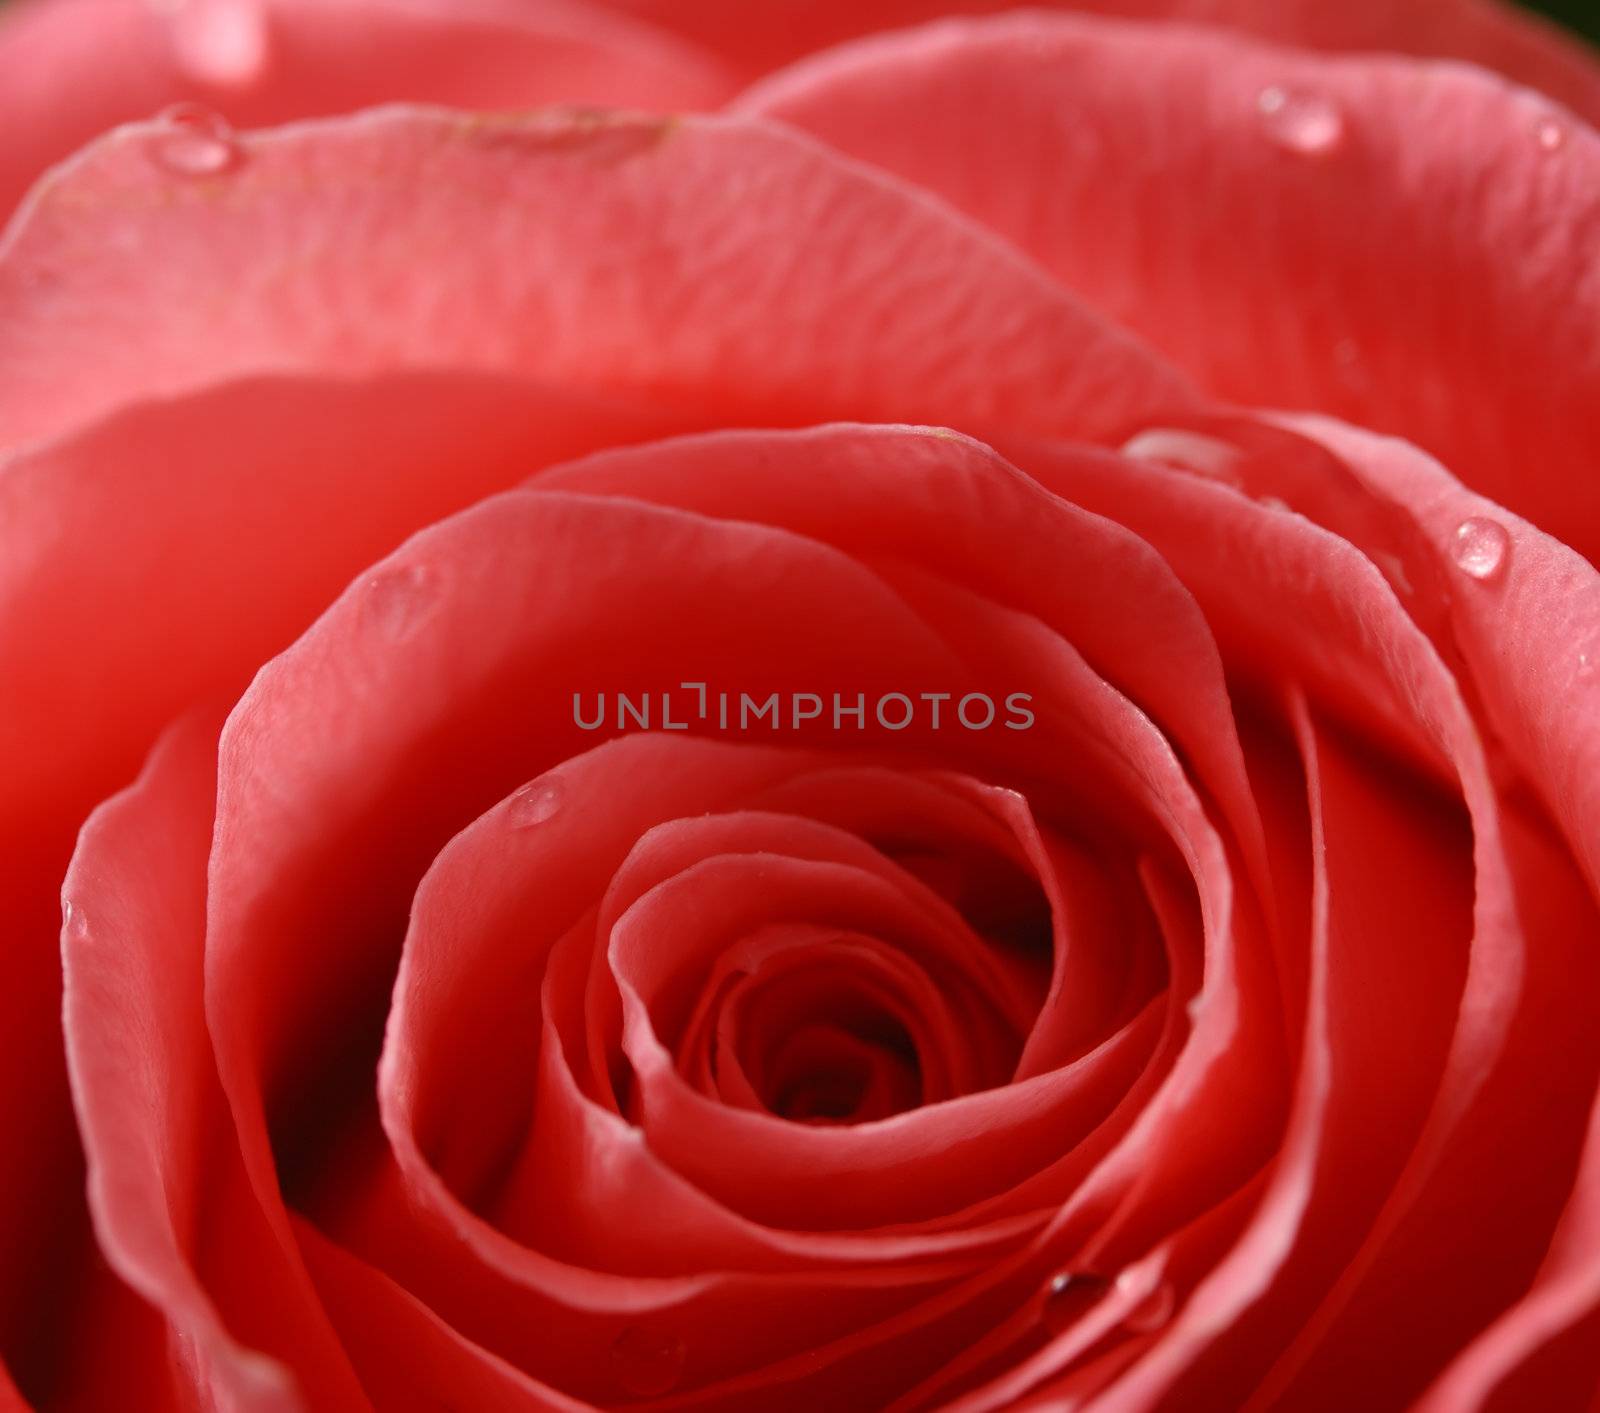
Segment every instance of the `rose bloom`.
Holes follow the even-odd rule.
[[[985,0],[21,0],[0,21],[0,503],[0,1143],[0,1406],[107,1410],[648,1409],[1575,1410],[1600,1379],[1600,214],[1600,66],[1551,30],[1485,0],[1107,0],[1013,13]],[[771,721],[718,718],[744,695],[783,704]],[[654,703],[649,731],[614,716],[617,694]]]

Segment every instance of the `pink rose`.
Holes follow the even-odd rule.
[[[32,0],[0,21],[1,208],[69,148],[130,117],[34,183],[0,242],[0,709],[5,749],[0,897],[10,927],[0,996],[0,1406],[165,1409],[659,1408],[1583,1409],[1600,1377],[1600,1030],[1600,339],[1600,70],[1551,34],[1486,3],[1133,3],[939,20],[928,4]]]

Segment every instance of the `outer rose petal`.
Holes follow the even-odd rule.
[[[517,1369],[470,1342],[402,1286],[333,1243],[310,1222],[296,1218],[293,1230],[310,1270],[331,1311],[376,1408],[435,1407],[443,1409],[469,1409],[476,1413],[587,1413],[593,1406],[568,1399],[528,1378]]]
[[[1124,19],[1201,23],[1231,28],[1267,39],[1315,49],[1390,52],[1471,60],[1547,93],[1593,119],[1600,119],[1600,69],[1593,54],[1551,23],[1495,0],[1218,0],[1046,0],[1049,9]],[[975,15],[1020,8],[1013,0],[765,0],[759,7],[742,0],[603,0],[610,8],[643,17],[686,35],[754,71],[793,61],[808,52],[860,36],[952,14]]]
[[[0,1125],[31,1161],[5,1167],[0,1193],[0,1254],[4,1265],[43,1290],[70,1289],[82,1276],[83,1221],[42,1194],[80,1187],[59,1045],[58,883],[84,815],[131,776],[163,723],[199,699],[236,693],[264,658],[291,640],[358,569],[434,518],[525,475],[530,465],[655,427],[624,408],[556,398],[525,384],[421,374],[339,387],[273,380],[223,388],[187,401],[144,407],[5,461],[0,477],[0,704],[7,789],[0,801],[0,905],[7,959],[6,986],[0,989],[0,1033],[13,1060],[0,1066]],[[44,1338],[14,1327],[10,1290],[0,1292],[0,1348],[28,1350],[22,1367],[34,1381],[51,1361]],[[45,1205],[63,1215],[59,1232],[33,1216]],[[48,1322],[49,1301],[42,1294],[27,1302],[34,1317]]]
[[[1532,1288],[1456,1358],[1419,1404],[1422,1413],[1450,1413],[1479,1399],[1486,1406],[1514,1413],[1518,1408],[1555,1407],[1574,1388],[1594,1387],[1596,1378],[1593,1336],[1600,1310],[1600,1268],[1593,1256],[1600,1243],[1600,1106],[1595,1106],[1572,1198]]]
[[[1392,762],[1372,759],[1318,722],[1299,701],[1292,707],[1308,778],[1316,878],[1311,917],[1296,920],[1310,933],[1309,1008],[1295,1107],[1262,1204],[1242,1240],[1210,1271],[1168,1333],[1118,1387],[1131,1399],[1163,1397],[1241,1408],[1292,1331],[1358,1246],[1410,1152],[1435,1090],[1460,997],[1464,960],[1461,938],[1471,930],[1471,851],[1460,819],[1420,791],[1396,789]],[[1395,928],[1402,929],[1408,945],[1394,946]],[[1397,876],[1412,886],[1396,891]]]
[[[166,735],[139,781],[90,817],[63,887],[66,1040],[76,1104],[89,1164],[89,1196],[99,1242],[119,1274],[161,1311],[187,1356],[194,1391],[207,1405],[256,1413],[294,1413],[304,1394],[364,1407],[360,1388],[314,1302],[307,1304],[261,1223],[223,1196],[241,1185],[238,1156],[226,1129],[201,1002],[206,870],[215,792],[216,719],[184,721]],[[230,1296],[234,1314],[294,1359],[303,1383],[282,1364],[252,1351],[217,1306]],[[211,1235],[229,1265],[206,1273],[200,1251],[212,1222],[225,1228]],[[159,1390],[125,1385],[121,1396],[136,1406],[160,1406]]]
[[[141,0],[24,0],[0,11],[0,116],[10,137],[0,152],[0,224],[30,184],[49,166],[109,127],[147,116],[176,101],[205,101],[240,126],[258,126],[405,99],[488,109],[571,102],[668,109],[715,107],[733,84],[717,61],[664,32],[578,0],[199,0],[164,7]]]
[[[954,23],[873,40],[811,60],[758,86],[738,106],[784,119],[944,196],[1026,250],[1090,302],[1159,347],[1215,393],[1244,403],[1320,410],[1418,442],[1476,488],[1600,560],[1600,263],[1600,135],[1548,103],[1464,68],[1374,59],[1331,61],[1194,30],[1107,24],[1033,14],[980,23]],[[1304,132],[1276,140],[1261,97],[1276,90],[1285,105],[1312,104]]]
[[[0,830],[35,833],[55,819],[70,827],[136,765],[162,724],[197,700],[241,688],[260,663],[291,642],[362,567],[382,557],[412,532],[520,480],[531,466],[655,431],[662,423],[610,403],[555,397],[529,384],[447,375],[414,375],[335,384],[271,379],[236,385],[184,401],[145,406],[3,463],[0,473],[0,650],[9,668],[0,680],[0,739],[20,743],[0,806]]]
[[[47,433],[127,403],[269,371],[344,374],[444,368],[535,377],[556,385],[660,395],[714,423],[818,421],[833,415],[1007,425],[1084,437],[1114,437],[1161,407],[1193,402],[1186,380],[1075,302],[1012,249],[925,197],[771,124],[549,113],[501,118],[397,108],[247,137],[237,169],[197,181],[153,163],[170,131],[160,124],[118,130],[41,183],[0,247],[0,444]]]
[[[1592,890],[1600,897],[1600,571],[1553,538],[1461,486],[1442,465],[1407,444],[1317,417],[1290,417],[1282,420],[1334,452],[1378,503],[1402,510],[1425,539],[1447,579],[1446,640],[1460,653],[1490,726],[1556,820]],[[1486,578],[1478,581],[1457,563],[1461,526],[1488,525],[1504,536],[1503,555]]]

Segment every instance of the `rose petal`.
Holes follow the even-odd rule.
[[[362,1407],[360,1389],[293,1260],[275,1246],[257,1214],[223,1196],[242,1185],[235,1152],[230,1156],[201,1003],[205,859],[210,842],[215,782],[215,718],[187,721],[166,734],[138,782],[97,810],[86,825],[63,888],[64,1021],[74,1097],[89,1164],[89,1200],[100,1245],[117,1271],[162,1312],[189,1360],[188,1376],[198,1396],[245,1410],[298,1410],[304,1392]],[[203,1226],[226,1206],[234,1207],[223,1239],[232,1270],[217,1277],[200,1247]]]
[[[515,782],[568,755],[585,739],[570,722],[570,684],[595,675],[674,679],[686,660],[718,670],[731,652],[743,674],[828,688],[847,667],[869,691],[891,680],[945,680],[947,656],[887,590],[845,557],[780,532],[705,520],[629,502],[523,492],[495,499],[426,533],[347,595],[311,633],[260,675],[231,720],[223,750],[222,815],[213,856],[207,992],[219,1062],[255,1185],[269,1198],[279,1185],[266,1119],[286,1149],[313,1137],[302,1125],[340,1118],[326,1075],[365,1072],[370,1019],[380,1016],[413,882],[448,833]],[[593,1346],[604,1325],[540,1353],[526,1346],[544,1318],[505,1325],[516,1309],[622,1298],[618,1284],[548,1273],[549,1293],[524,1292],[510,1305],[492,1267],[452,1294],[428,1288],[425,1297],[472,1337],[503,1354],[513,1345],[563,1388],[606,1386]],[[712,1290],[726,1337],[698,1354],[700,1371],[758,1349],[732,1340],[753,1321],[772,1319],[771,1297]],[[814,1311],[828,1329],[889,1299],[864,1288]],[[500,1269],[522,1269],[529,1255],[480,1231],[472,1238]],[[385,1260],[435,1270],[437,1246],[413,1232],[411,1254],[391,1253]],[[640,1287],[629,1298],[683,1300]],[[487,1320],[505,1328],[491,1340],[476,1332]],[[307,754],[308,731],[332,741]],[[847,645],[829,625],[850,619]],[[634,605],[629,621],[616,619],[617,602]],[[461,1265],[459,1239],[443,1237]],[[802,1338],[800,1325],[772,1337]]]
[[[1216,931],[1216,956],[1207,960],[1207,989],[1219,1002],[1203,1009],[1205,1037],[1159,1107],[1183,1108],[1181,1096],[1189,1086],[1234,1086],[1241,1072],[1259,1078],[1273,1069],[1252,1057],[1259,1038],[1237,1030],[1238,1014],[1227,1005],[1230,965],[1240,965],[1245,975],[1240,979],[1253,991],[1261,982],[1259,953],[1239,963],[1230,963],[1234,927],[1224,863],[1208,857],[1201,869],[1207,880],[1208,907],[1216,909],[1209,918]],[[1164,1147],[1161,1160],[1152,1164],[1149,1146],[1158,1124],[1152,1118],[1141,1126],[1141,1137],[1124,1148],[1118,1160],[1087,1193],[1073,1214],[1084,1240],[1097,1217],[1103,1220],[1114,1205],[1109,1194],[1124,1191],[1132,1174],[1143,1174],[1149,1205],[1137,1204],[1123,1212],[1121,1241],[1136,1241],[1137,1222],[1169,1220],[1173,1211],[1164,1203],[1187,1186],[1189,1196],[1198,1201],[1207,1180],[1229,1181],[1215,1172],[1202,1179],[1191,1163],[1199,1154],[1229,1154],[1222,1167],[1236,1173],[1238,1162],[1248,1163],[1249,1143],[1243,1143],[1237,1153],[1212,1130],[1205,1144],[1184,1145],[1180,1140]],[[739,504],[730,488],[734,478],[717,476],[716,448],[704,440],[682,444],[696,454],[679,469],[664,458],[604,457],[568,472],[553,473],[552,486],[572,475],[572,484],[681,498],[699,507]],[[898,555],[917,552],[909,546],[927,530],[910,517],[919,503],[903,493],[896,499],[901,518],[883,521],[904,527],[905,541],[892,531],[877,530],[878,544],[862,536],[851,500],[874,480],[863,467],[853,478],[843,478],[829,490],[830,524],[844,526],[852,548],[871,547]],[[793,515],[783,480],[775,474],[785,464],[770,453],[763,457],[766,473],[760,480],[744,477],[745,498],[769,496],[772,503],[762,505],[759,515]],[[1265,1119],[1265,1114],[1240,1101],[1236,1087],[1226,1111],[1248,1129]],[[829,460],[819,458],[815,436],[807,449],[814,453],[806,464],[813,481],[829,469]],[[981,651],[978,639],[997,636],[992,632],[987,635],[969,634],[961,640],[962,650],[970,655]],[[1165,1169],[1167,1161],[1186,1169],[1187,1184],[1164,1170],[1160,1180],[1151,1180],[1151,1171]],[[952,605],[944,601],[936,618],[950,633]],[[981,509],[963,515],[965,523],[984,523]],[[1034,646],[1029,660],[1048,661],[1050,654]],[[1051,694],[1076,702],[1086,694],[1076,691]],[[1195,842],[1198,856],[1206,857],[1205,846]],[[1015,542],[1025,549],[1027,538],[1019,534]],[[998,641],[1009,641],[1010,632],[998,634]],[[899,580],[902,594],[909,591],[906,581]],[[1019,593],[1015,585],[1007,585],[1007,593]],[[1101,1239],[1109,1244],[1112,1238],[1108,1230]],[[608,473],[614,470],[617,478],[608,482]],[[991,665],[987,675],[999,676]],[[1044,508],[1033,511],[1035,521]],[[730,455],[728,471],[736,464]],[[750,455],[748,442],[741,449]]]
[[[689,1023],[683,1004],[704,977],[704,963],[729,954],[714,942],[730,919],[755,904],[747,930],[805,918],[810,908],[785,909],[761,922],[759,909],[767,905],[764,868],[782,869],[800,860],[839,867],[841,891],[871,881],[903,904],[898,927],[905,930],[899,950],[916,972],[939,983],[933,990],[960,1016],[961,1028],[945,1037],[964,1051],[943,1056],[966,1078],[963,1089],[1001,1084],[1014,1067],[1015,1054],[994,1055],[1017,1045],[1029,1022],[1028,1004],[995,950],[983,943],[949,903],[851,834],[801,818],[741,811],[698,820],[682,819],[659,825],[640,839],[610,884],[598,915],[598,942],[608,951],[613,976],[640,1001],[658,1038],[670,1045]],[[669,953],[668,972],[662,973],[654,927],[632,914],[643,905],[653,913],[666,906],[663,930],[682,925],[662,897],[648,898],[656,890],[679,888],[676,875],[724,856],[757,856],[758,902],[744,894],[745,869],[736,870],[714,925],[704,924]],[[815,905],[829,910],[838,899],[819,889]],[[641,952],[627,942],[641,927],[646,941]],[[832,925],[819,918],[821,926],[861,927],[841,919]],[[864,936],[878,937],[877,927],[865,927]],[[667,1009],[650,1002],[654,992]]]
[[[1582,1161],[1573,1184],[1573,1194],[1531,1289],[1459,1354],[1416,1406],[1425,1413],[1441,1413],[1474,1403],[1512,1407],[1554,1407],[1574,1391],[1594,1386],[1596,1370],[1591,1331],[1600,1302],[1600,1272],[1593,1258],[1600,1230],[1600,1107],[1593,1108]]]
[[[924,197],[774,126],[746,121],[559,113],[491,117],[401,107],[242,137],[231,169],[199,179],[157,165],[169,129],[157,123],[118,129],[42,182],[0,246],[0,315],[9,333],[0,355],[0,444],[38,436],[127,403],[263,372],[334,374],[444,368],[545,378],[564,386],[658,394],[712,421],[813,422],[830,415],[943,418],[1116,438],[1138,414],[1191,401],[1184,379],[1074,302],[1007,246]]]
[[[1172,24],[1204,23],[1312,49],[1382,51],[1465,59],[1501,71],[1594,117],[1600,115],[1600,77],[1592,54],[1555,25],[1494,0],[1416,0],[1400,6],[1385,0],[1106,0],[1047,0],[1046,9]],[[977,15],[1016,8],[1011,0],[770,0],[757,11],[737,0],[604,0],[610,7],[668,26],[754,71],[794,60],[826,45],[951,14]]]
[[[642,448],[609,451],[541,475],[533,485],[632,496],[710,514],[782,525],[874,562],[917,564],[1039,618],[1061,633],[1096,669],[1153,716],[1192,756],[1204,785],[1221,801],[1245,854],[1258,869],[1263,845],[1231,718],[1220,658],[1207,625],[1165,565],[1135,534],[1047,495],[988,448],[955,433],[915,428],[842,425],[789,434],[738,432],[683,438]],[[1139,632],[1128,632],[1124,614],[1139,614]],[[1058,572],[1065,557],[1073,573]]]
[[[1560,825],[1592,888],[1600,892],[1600,571],[1546,534],[1460,486],[1446,469],[1413,447],[1320,418],[1288,418],[1285,422],[1336,453],[1366,493],[1382,506],[1403,511],[1433,555],[1448,591],[1445,634],[1448,647],[1460,653],[1491,727]],[[1496,557],[1491,565],[1463,566],[1463,529],[1485,535]]]
[[[1499,872],[1511,882],[1500,916],[1476,927],[1461,1020],[1444,1081],[1418,1148],[1364,1248],[1331,1288],[1265,1386],[1291,1400],[1337,1407],[1381,1375],[1406,1397],[1419,1396],[1435,1374],[1480,1330],[1527,1291],[1572,1190],[1584,1124],[1594,1100],[1600,1044],[1587,1017],[1569,1003],[1574,990],[1600,985],[1596,959],[1587,942],[1598,926],[1594,904],[1552,832],[1518,810],[1507,810]],[[1469,1261],[1460,1268],[1462,1223],[1474,1232]],[[1424,1300],[1430,1317],[1418,1328],[1410,1314]],[[1491,873],[1480,886],[1485,894],[1505,886]],[[1461,1269],[1463,1279],[1440,1283],[1440,1271]],[[1458,1113],[1465,1089],[1472,1106]]]
[[[1415,786],[1397,789],[1392,764],[1371,759],[1318,723],[1301,700],[1293,710],[1311,792],[1312,853],[1317,873],[1311,935],[1309,1016],[1294,1109],[1272,1181],[1239,1243],[1205,1275],[1178,1320],[1118,1389],[1131,1398],[1216,1398],[1243,1406],[1271,1360],[1360,1244],[1416,1141],[1440,1078],[1465,975],[1464,937],[1470,926],[1472,883],[1464,821]]]
[[[311,1222],[296,1218],[294,1235],[375,1407],[431,1406],[517,1413],[535,1409],[571,1413],[591,1407],[543,1385],[464,1337],[397,1283],[334,1243]]]
[[[644,435],[654,424],[623,406],[560,398],[529,385],[442,375],[414,375],[343,384],[266,379],[135,410],[6,462],[0,480],[0,652],[10,666],[0,684],[0,733],[20,744],[0,810],[0,829],[37,831],[45,818],[72,824],[134,767],[163,723],[198,700],[239,690],[259,666],[303,630],[360,568],[380,558],[413,531],[522,478],[531,463],[555,461],[608,439]],[[114,703],[102,688],[116,683]]]
[[[1142,885],[1117,855],[1114,841],[1097,850],[1040,822],[1023,795],[948,773],[924,779],[904,771],[842,767],[801,776],[761,792],[751,803],[783,808],[849,828],[889,852],[903,867],[914,868],[922,849],[937,849],[940,860],[958,854],[967,868],[996,848],[1030,870],[1049,910],[1049,974],[1038,977],[1036,1016],[1014,1078],[1025,1078],[1077,1058],[1105,1036],[1105,1021],[1126,1018],[1166,981],[1167,965]],[[996,902],[967,896],[963,888],[959,905],[966,916],[995,917],[985,936],[1028,936],[1034,919]]]
[[[1039,1322],[1039,1295],[1072,1252],[1037,1241],[983,1264],[968,1278],[889,1315],[876,1325],[860,1325],[847,1335],[816,1345],[796,1357],[698,1391],[697,1398],[707,1407],[737,1410],[759,1397],[764,1406],[810,1408],[831,1389],[847,1390],[852,1398],[889,1402],[905,1389],[905,1371],[945,1366],[949,1348],[971,1346],[976,1335],[1024,1308],[1035,1331]],[[1110,1154],[1125,1155],[1131,1130],[1170,1076],[1173,1050],[1181,1046],[1187,1027],[1170,1015],[1161,1051],[1115,1114],[1091,1139],[1051,1168],[1043,1192],[1070,1190]],[[1200,952],[1199,921],[1191,887],[1187,898],[1180,897],[1180,888],[1150,877],[1151,896],[1171,939],[1167,950],[1176,956]],[[1130,1141],[1141,1153],[1149,1149],[1149,1125],[1144,1125]],[[1230,1213],[1240,1202],[1238,1194],[1222,1205]]]
[[[561,765],[558,788],[588,804],[565,814],[558,829],[510,829],[507,816],[517,800],[477,820],[441,850],[417,889],[388,1023],[379,1083],[386,1124],[403,1164],[427,1158],[458,1192],[478,1192],[502,1158],[526,1116],[528,1095],[520,1084],[502,1085],[492,1080],[529,1072],[539,1025],[539,990],[549,950],[592,909],[636,839],[663,818],[725,809],[746,792],[810,763],[810,755],[759,746],[739,747],[666,733],[643,733],[614,739]]]
[[[596,808],[563,813],[560,825],[507,831],[498,815],[487,815],[447,846],[419,890],[391,1020],[383,1084],[395,1139],[404,1161],[415,1161],[410,1129],[441,1172],[455,1172],[457,1191],[474,1192],[506,1142],[528,1097],[497,1099],[489,1076],[524,1074],[534,1063],[523,1040],[538,1023],[535,994],[541,963],[541,932],[530,930],[530,915],[559,930],[576,898],[599,893],[606,872],[663,807],[656,783],[676,782],[677,802],[665,808],[689,817],[726,803],[726,791],[745,779],[755,801],[845,816],[837,822],[897,837],[952,806],[949,797],[898,772],[877,771],[871,793],[864,793],[853,772],[836,767],[763,789],[755,778],[730,771],[815,769],[789,752],[645,734],[620,738],[561,768],[563,789],[595,800]],[[936,1244],[875,1235],[866,1240],[800,1241],[782,1234],[749,1232],[786,1259],[900,1261],[909,1255],[974,1245],[994,1236],[952,1224],[949,1237]],[[654,1184],[650,1208],[663,1214],[684,1201],[682,1189],[662,1188],[643,1151],[627,1156],[630,1181]],[[629,1238],[628,1261],[637,1266],[648,1243],[683,1258],[670,1221]],[[595,923],[581,922],[574,952],[580,988]],[[556,980],[560,962],[545,980],[549,1010],[571,996],[572,985]],[[583,781],[608,758],[616,758],[616,787]],[[483,996],[503,997],[504,1019],[482,1007]],[[558,1187],[547,1178],[538,1201],[547,1207]],[[712,1237],[700,1226],[693,1249],[704,1254]],[[739,1258],[731,1246],[720,1260],[755,1260],[748,1244]],[[564,1222],[559,1233],[569,1249],[576,1228]],[[615,1225],[603,1221],[597,1232],[615,1241]]]
[[[561,399],[526,385],[440,375],[416,375],[343,385],[265,380],[135,410],[6,461],[0,479],[0,709],[8,788],[0,799],[0,904],[11,930],[6,987],[0,989],[0,1026],[19,1062],[0,1066],[0,1122],[31,1161],[8,1169],[0,1209],[0,1248],[7,1268],[22,1273],[14,1289],[65,1290],[82,1275],[86,1215],[47,1195],[82,1187],[56,1022],[60,997],[58,884],[83,816],[133,774],[162,725],[200,699],[237,693],[262,660],[294,637],[354,573],[424,523],[527,473],[529,465],[658,425],[625,407]],[[22,1312],[19,1342],[45,1361],[47,1342]],[[49,1302],[41,1295],[29,1307],[44,1320]],[[41,1209],[62,1213],[56,1225],[38,1221]]]
[[[213,106],[239,126],[258,126],[402,99],[496,110],[570,101],[667,109],[716,107],[733,82],[715,59],[665,32],[594,6],[565,0],[456,0],[195,0],[163,6],[144,0],[32,0],[0,13],[0,113],[12,138],[0,152],[0,225],[27,188],[48,166],[117,123],[141,119],[172,103],[200,101]]]
[[[1600,284],[1591,255],[1600,234],[1600,135],[1548,102],[1462,67],[1318,58],[1179,27],[1118,26],[1036,14],[893,35],[813,60],[760,86],[739,108],[782,118],[947,198],[1033,255],[1088,301],[1160,348],[1218,395],[1250,403],[1320,410],[1418,442],[1469,483],[1600,561],[1600,343]]]
[[[1135,525],[1165,552],[1218,626],[1241,667],[1276,680],[1320,681],[1331,660],[1340,664],[1344,684],[1365,679],[1369,703],[1397,697],[1394,709],[1431,734],[1455,772],[1473,821],[1477,892],[1466,985],[1449,1059],[1422,1137],[1366,1240],[1275,1372],[1269,1388],[1341,1387],[1325,1358],[1354,1371],[1353,1349],[1386,1349],[1385,1367],[1419,1392],[1449,1352],[1525,1287],[1540,1242],[1527,1236],[1552,1230],[1570,1183],[1575,1144],[1552,1144],[1550,1134],[1571,1133],[1593,1095],[1585,1060],[1572,1071],[1552,1057],[1580,1041],[1553,1017],[1572,1013],[1557,1000],[1578,961],[1573,920],[1583,912],[1574,874],[1537,815],[1505,810],[1490,779],[1479,730],[1437,653],[1360,550],[1300,516],[1260,505],[1235,490],[1190,474],[1132,466],[1094,471],[1082,460],[1058,478],[1043,454],[1029,465],[1066,493]],[[1472,1276],[1420,1339],[1401,1308],[1432,1284],[1470,1204],[1481,1204],[1473,1221],[1483,1246]],[[1343,518],[1357,526],[1370,491],[1347,469],[1327,458],[1314,492],[1348,503]],[[1251,459],[1251,489],[1299,495],[1293,456]],[[1529,1169],[1512,1171],[1497,1157],[1513,1132]],[[1537,1087],[1561,1115],[1530,1116],[1525,1100]],[[1502,1216],[1513,1205],[1520,1214],[1514,1226]],[[1549,1082],[1552,1065],[1563,1074],[1559,1087]],[[1405,1329],[1407,1349],[1392,1344]]]

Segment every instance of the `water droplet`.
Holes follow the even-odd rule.
[[[1588,680],[1597,673],[1597,655],[1586,652],[1579,652],[1577,659],[1577,677],[1581,680]]]
[[[1477,580],[1488,581],[1498,576],[1504,569],[1510,548],[1509,533],[1496,521],[1482,517],[1472,517],[1461,523],[1455,531],[1452,548],[1453,560],[1463,572]]]
[[[242,162],[243,155],[231,128],[221,116],[198,104],[184,103],[168,108],[158,116],[159,129],[151,137],[150,154],[157,165],[174,174],[189,177],[217,176],[232,170]]]
[[[1057,1274],[1046,1284],[1041,1312],[1042,1321],[1052,1334],[1061,1334],[1080,1318],[1111,1289],[1111,1282],[1104,1276],[1091,1271],[1068,1270]]]
[[[433,589],[433,575],[427,567],[419,564],[405,564],[381,571],[369,581],[366,593],[366,609],[371,618],[385,635],[396,642],[410,637],[425,623],[437,606],[437,597]]]
[[[269,21],[262,0],[171,0],[162,7],[168,12],[173,46],[179,65],[192,80],[212,87],[237,90],[258,82],[267,68],[270,50]]]
[[[1171,1283],[1163,1280],[1147,1291],[1128,1311],[1123,1318],[1123,1327],[1134,1333],[1151,1333],[1160,1329],[1170,1322],[1176,1307],[1176,1295]],[[1118,1285],[1126,1291],[1132,1284],[1132,1278],[1126,1275],[1118,1278]]]
[[[543,777],[524,786],[512,795],[507,807],[508,820],[512,828],[519,829],[531,828],[546,822],[558,812],[565,798],[565,787],[559,779],[554,777]]]
[[[686,1360],[686,1348],[682,1340],[670,1334],[652,1331],[638,1325],[628,1327],[618,1337],[612,1347],[614,1369],[618,1383],[630,1394],[641,1397],[656,1397],[670,1392],[681,1380]]]
[[[1172,466],[1232,485],[1239,483],[1236,468],[1242,454],[1237,447],[1218,438],[1183,429],[1169,428],[1151,428],[1140,432],[1123,444],[1121,454],[1133,459]]]
[[[1292,91],[1274,86],[1262,90],[1257,97],[1257,106],[1263,126],[1270,140],[1283,149],[1304,155],[1324,155],[1332,152],[1340,145],[1344,134],[1344,120],[1338,108],[1330,101],[1316,95]]]
[[[88,928],[87,919],[81,908],[69,899],[62,899],[62,916],[63,930],[72,937],[80,938],[86,935]]]
[[[1553,119],[1547,118],[1539,121],[1535,128],[1535,136],[1538,146],[1547,153],[1556,153],[1564,147],[1567,136],[1565,128]]]

